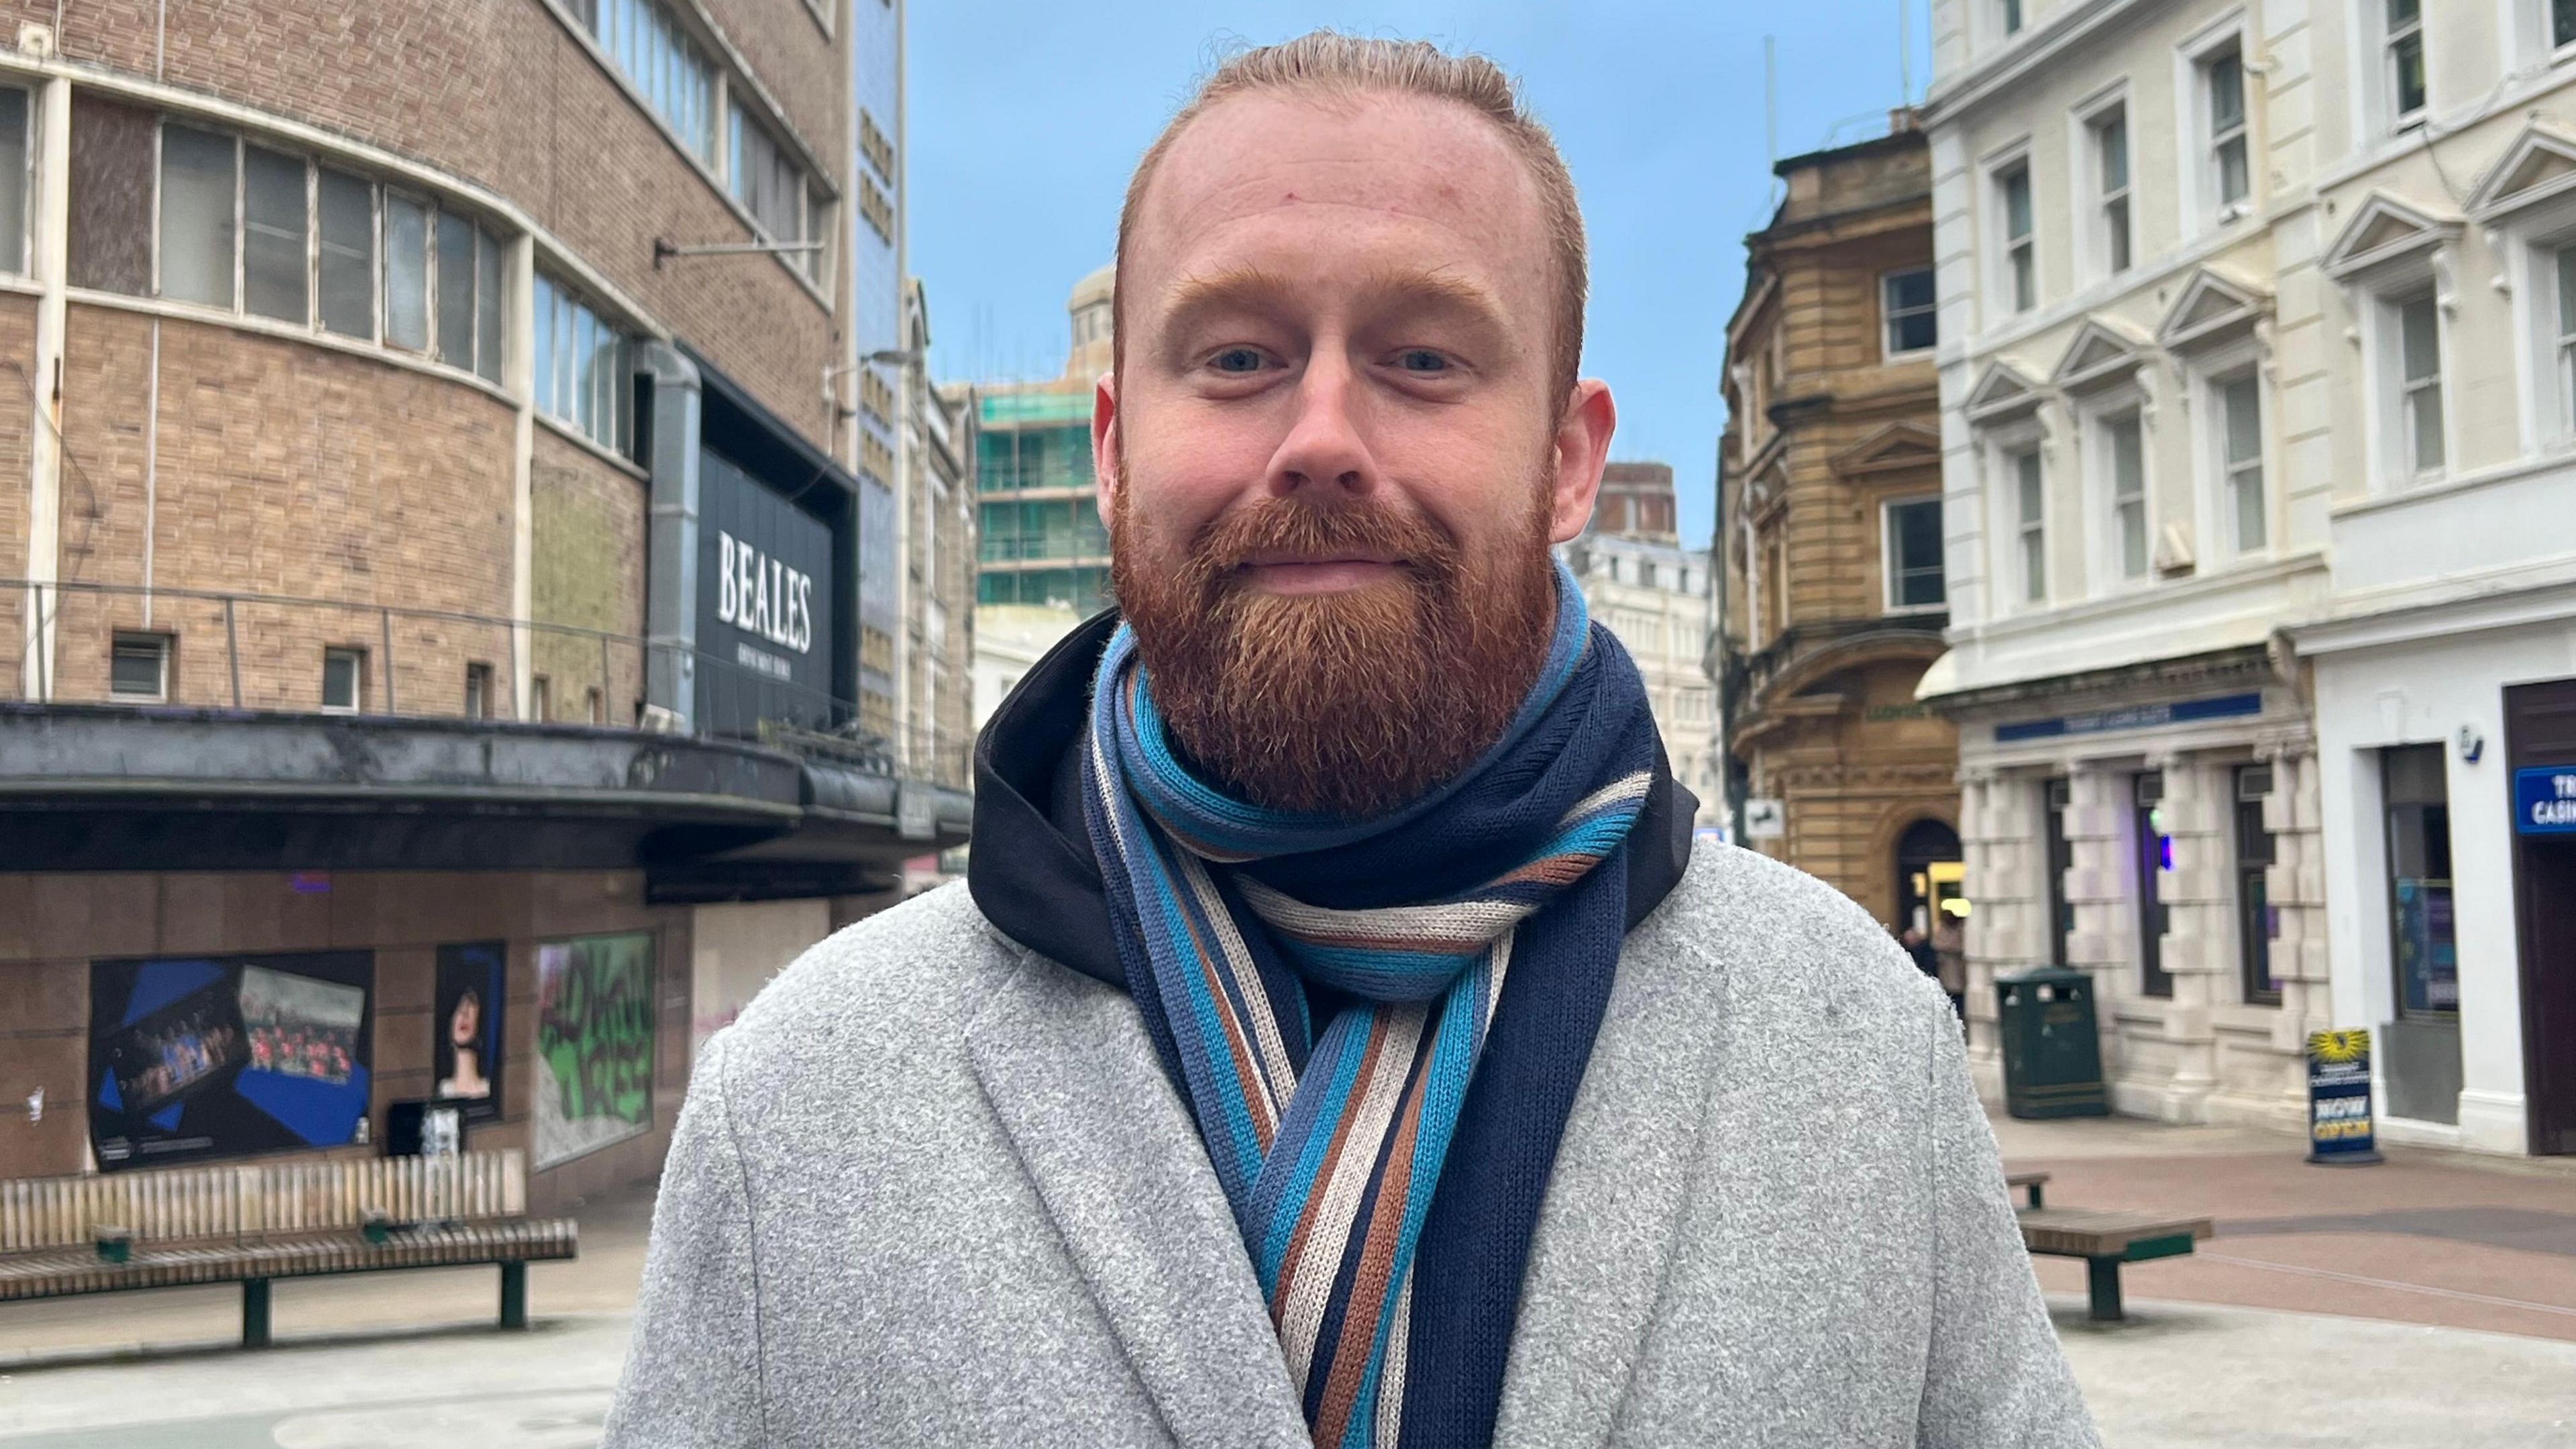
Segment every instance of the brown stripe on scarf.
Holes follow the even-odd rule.
[[[1351,1087],[1344,1096],[1345,1110],[1339,1115],[1287,1247],[1274,1286],[1271,1313],[1275,1328],[1284,1324],[1284,1310],[1308,1234],[1318,1218],[1348,1134],[1380,1064],[1380,1049],[1389,1028],[1392,1013],[1376,1012]]]
[[[1433,1057],[1433,1021],[1428,1023],[1415,1059],[1418,1067],[1400,1105],[1393,1143],[1379,1180],[1380,1188],[1346,1303],[1340,1338],[1321,1401],[1313,1439],[1319,1446],[1340,1444],[1376,1339],[1377,1325],[1387,1296],[1410,1182],[1416,1133]]]
[[[1179,914],[1191,940],[1194,957],[1206,988],[1218,1009],[1216,1016],[1226,1036],[1231,1065],[1250,1112],[1258,1146],[1265,1153],[1275,1137],[1278,1124],[1277,1110],[1269,1105],[1269,1097],[1254,1071],[1252,1051],[1212,962],[1209,943],[1201,938],[1196,917],[1185,906]]]

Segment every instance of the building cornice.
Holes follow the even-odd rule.
[[[2074,49],[2114,25],[2158,6],[2155,0],[2070,0],[2011,42],[1946,83],[1936,82],[1919,111],[1921,124],[1927,132],[1947,124],[1956,124],[1986,103],[2018,87]]]

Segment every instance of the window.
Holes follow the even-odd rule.
[[[2010,455],[2010,465],[2016,487],[2018,560],[2024,602],[2043,603],[2047,598],[2044,514],[2044,483],[2039,448],[2032,446]]]
[[[1883,509],[1883,539],[1887,610],[1893,612],[1938,608],[1945,602],[1942,541],[1942,500],[1936,496],[1888,502]]]
[[[388,191],[383,198],[383,268],[384,340],[391,345],[415,351],[426,351],[429,344],[429,269],[428,265],[429,209],[424,204]]]
[[[1884,322],[1884,355],[1892,357],[1929,350],[1937,344],[1937,308],[1933,268],[1924,267],[1884,274],[1881,278],[1881,297]]]
[[[168,698],[171,639],[164,634],[116,633],[112,643],[110,696],[120,700],[159,702]]]
[[[549,676],[539,674],[531,677],[531,704],[532,718],[540,723],[552,719],[551,702],[551,681]]]
[[[2017,34],[2023,27],[2024,21],[2022,0],[1998,0],[2002,33],[2007,36]]]
[[[2576,0],[2550,0],[2551,44],[2553,48],[2562,48],[2576,43]]]
[[[2042,794],[2045,833],[2048,937],[2051,963],[2063,967],[2069,964],[2068,942],[2075,929],[2074,909],[2066,890],[2066,877],[2072,867],[2072,848],[2066,832],[2065,814],[2071,804],[2070,780],[2060,777],[2044,781]]]
[[[28,143],[29,96],[25,90],[0,88],[0,272],[23,273],[26,268],[27,224],[26,208],[30,176],[30,153]]]
[[[228,308],[234,305],[235,230],[238,148],[234,138],[173,124],[163,127],[161,152],[160,293],[165,298]]]
[[[2161,961],[2161,943],[2169,925],[2167,909],[2160,899],[2161,874],[2172,868],[2171,841],[2163,826],[2161,807],[2163,780],[2162,771],[2147,771],[2133,777],[2137,914],[2141,995],[2170,999],[2173,994],[2173,980]]]
[[[552,278],[540,273],[535,284],[534,402],[538,409],[614,452],[631,455],[633,396],[628,338]]]
[[[731,110],[729,158],[732,195],[750,212],[761,234],[770,241],[802,246],[815,235],[808,222],[812,210],[806,176],[791,152],[738,104]],[[822,252],[817,249],[782,254],[785,260],[810,278],[822,275]]]
[[[2231,45],[2201,63],[2208,109],[2208,138],[2212,191],[2222,221],[2241,214],[2251,188],[2241,51]]]
[[[2389,113],[2393,128],[2403,129],[2421,122],[2426,102],[2426,78],[2420,0],[2385,0],[2386,14],[2383,41]]]
[[[2267,508],[2264,479],[2259,380],[2253,372],[2219,380],[2215,389],[2219,406],[2224,505],[2232,522],[2235,551],[2241,554],[2262,549],[2267,543]]]
[[[487,663],[470,663],[466,669],[463,716],[470,719],[489,719],[492,715],[492,698],[493,688],[492,667]]]
[[[593,32],[601,48],[624,73],[651,109],[701,162],[714,165],[716,69],[660,0],[574,0],[575,8]]]
[[[364,179],[322,167],[318,175],[319,244],[318,265],[319,321],[324,328],[335,333],[372,340],[375,333],[375,188]]]
[[[2399,400],[2404,439],[2403,461],[2417,478],[2440,473],[2446,458],[2438,319],[2436,297],[2428,293],[2394,304],[2399,360]]]
[[[2027,162],[2017,163],[1998,178],[2005,247],[2007,284],[2015,313],[2029,311],[2037,304],[2031,178]]]
[[[365,654],[363,650],[347,648],[329,648],[324,651],[321,708],[326,713],[358,713],[363,706],[363,674]]]
[[[161,295],[404,348],[496,382],[501,378],[504,289],[500,242],[472,220],[290,153],[172,123],[162,128],[159,248]]]
[[[2129,147],[2124,107],[2119,107],[2096,119],[2090,127],[2099,189],[2099,223],[2101,230],[2101,265],[2105,275],[2118,275],[2130,268],[2132,239],[2130,196]]]
[[[2264,801],[2273,788],[2273,771],[2269,765],[2246,765],[2234,770],[2235,832],[2240,968],[2244,1000],[2258,1004],[2280,1004],[2281,994],[2268,951],[2273,934],[2268,897],[2268,870],[2276,861],[2275,840],[2264,821]]]
[[[2448,825],[2444,751],[2440,744],[2388,748],[2381,753],[2383,802],[2386,826],[2386,868],[2397,1004],[2402,1016],[2450,1016],[2458,1010],[2457,956],[2452,913],[2452,861]]]
[[[310,311],[308,168],[302,159],[246,144],[244,151],[243,233],[242,262],[245,310],[250,313],[299,324],[307,323]]]
[[[2111,524],[2118,576],[2129,581],[2143,578],[2147,573],[2150,551],[2141,419],[2135,412],[2105,421],[2104,433],[2111,485]]]
[[[586,689],[586,714],[590,722],[597,725],[604,725],[607,721],[603,690],[596,685]]]
[[[2576,435],[2576,244],[2558,248],[2554,257],[2557,282],[2557,307],[2555,353],[2562,428],[2569,434]],[[2576,0],[2569,0],[2570,8],[2576,8]]]

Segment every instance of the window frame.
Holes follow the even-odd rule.
[[[0,85],[0,89],[18,97],[21,120],[18,163],[15,169],[19,223],[15,236],[0,239],[0,274],[25,277],[32,274],[33,230],[32,204],[37,194],[35,168],[40,117],[33,88],[15,85]]]
[[[2246,59],[2252,48],[2246,11],[2236,10],[2182,40],[2175,49],[2175,101],[2179,118],[2176,150],[2185,234],[2216,230],[2251,214],[2262,202],[2262,181],[2257,109],[2249,79],[2259,73],[2248,68]],[[2237,83],[2236,127],[2222,137],[2217,126],[2214,64],[2233,58]],[[2242,147],[2245,191],[2233,200],[2225,195],[2225,146],[2232,142]]]
[[[1900,603],[1901,574],[1921,573],[1920,567],[1901,570],[1898,565],[1899,531],[1896,522],[1897,510],[1931,505],[1938,521],[1943,495],[1936,491],[1881,499],[1879,510],[1881,543],[1882,613],[1886,615],[1920,615],[1947,611],[1946,545],[1936,521],[1935,538],[1940,550],[1933,567],[1939,587],[1939,597],[1932,603]]]
[[[2382,834],[2381,900],[2388,932],[2391,1009],[2401,1021],[2457,1022],[2459,1014],[2456,996],[2451,1007],[2412,1008],[2408,1003],[2404,971],[2404,952],[2397,889],[2399,880],[2398,815],[2401,810],[2440,811],[2440,839],[2444,860],[2452,867],[2453,874],[2440,877],[2429,875],[2416,878],[2421,884],[2455,891],[2457,860],[2451,828],[2447,749],[2441,744],[2400,743],[2376,749]],[[2429,760],[2442,781],[2442,800],[2397,799],[2393,784],[2400,755]],[[2428,849],[2426,867],[2433,865],[2428,850],[2434,840],[2433,818],[2428,812],[2420,823]],[[2454,955],[2453,986],[2457,989],[2457,935],[2454,915],[2451,942]]]
[[[2128,107],[2124,96],[2097,109],[2084,119],[2085,149],[2092,169],[2095,197],[2089,213],[2095,224],[2097,248],[2093,259],[2100,278],[2114,278],[2129,272],[2135,264],[2136,220],[2133,203],[2136,169],[2128,122]],[[2107,138],[2116,129],[2120,142],[2121,178],[2116,188],[2109,179]]]
[[[2149,400],[2135,383],[2109,388],[2082,414],[2084,533],[2088,572],[2085,593],[2100,597],[2149,586],[2155,582],[2159,515],[2156,504]],[[2134,428],[2137,441],[2136,504],[2142,565],[2136,574],[2127,569],[2125,496],[2120,481],[2117,429]]]
[[[2042,611],[2053,603],[2053,571],[2049,559],[2050,517],[2049,482],[2045,442],[2035,429],[1997,439],[1995,450],[1999,473],[2005,480],[2010,508],[2007,576],[2013,583],[2003,613]],[[2035,517],[2029,507],[2034,500],[2039,506]],[[2030,462],[2025,478],[2024,459]]]
[[[2204,440],[2207,487],[2205,536],[2226,543],[2220,563],[2269,555],[2276,548],[2278,512],[2271,497],[2274,474],[2270,436],[2274,407],[2265,394],[2265,372],[2249,347],[2238,347],[2216,356],[2201,371],[2201,389],[2207,422]],[[2251,386],[2256,413],[2255,451],[2251,459],[2232,459],[2233,417],[2230,389],[2241,384]],[[2259,492],[2263,537],[2249,545],[2244,536],[2239,480],[2249,467]]]
[[[2374,301],[2383,338],[2380,390],[2387,403],[2396,446],[2383,471],[2387,480],[2403,488],[2440,481],[2449,472],[2454,431],[2450,419],[2451,390],[2446,383],[2450,351],[2445,337],[2446,317],[2437,288],[2428,282],[2425,286],[2381,294]],[[2432,326],[2433,368],[2428,376],[2409,373],[2405,337],[2407,314],[2420,306]],[[2417,396],[2430,392],[2439,433],[2440,458],[2429,468],[2422,463],[2423,450]]]
[[[2427,34],[2420,0],[2407,0],[2416,7],[2411,23],[2404,26],[2395,24],[2389,8],[2399,0],[2365,0],[2376,7],[2377,71],[2382,89],[2378,92],[2389,134],[2411,131],[2424,125],[2430,113],[2430,67],[2426,48]],[[2400,47],[2412,41],[2420,93],[2412,109],[2401,106],[2404,81]]]
[[[367,695],[366,649],[362,646],[330,645],[324,647],[319,712],[336,715],[360,715],[366,713]],[[330,681],[332,664],[343,657],[351,662],[351,703],[344,705],[332,704],[330,696]]]
[[[2026,316],[2038,309],[2040,296],[2036,242],[2037,208],[2034,169],[2026,149],[1994,165],[1989,171],[1997,236],[2001,243],[1995,250],[1997,271],[1995,285],[1998,297],[2008,299],[2008,316]],[[2014,233],[2014,191],[2017,182],[2027,229]]]
[[[1939,302],[1937,287],[1937,269],[1928,263],[1922,266],[1891,269],[1879,274],[1881,361],[1889,362],[1919,358],[1937,351]],[[1895,345],[1899,322],[1926,315],[1933,320],[1933,339],[1920,347],[1900,348]],[[1894,289],[1898,281],[1920,275],[1927,278],[1933,285],[1932,297],[1919,307],[1903,307],[1898,304]]]
[[[2238,933],[2238,976],[2243,1001],[2250,1005],[2279,1007],[2283,996],[2271,949],[2274,938],[2269,872],[2279,861],[2278,833],[2268,828],[2268,800],[2279,784],[2274,765],[2259,761],[2232,766],[2228,776],[2233,809],[2231,855]],[[2250,859],[2249,836],[2260,835],[2262,842],[2261,860]]]
[[[175,657],[175,637],[167,632],[147,630],[120,630],[112,632],[108,694],[110,702],[139,704],[166,703],[171,699]],[[138,646],[148,646],[153,649],[156,662],[156,685],[150,693],[131,692],[119,687],[115,665],[128,649]]]

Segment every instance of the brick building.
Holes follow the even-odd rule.
[[[393,1104],[480,1081],[470,1145],[526,1147],[540,1209],[655,1169],[697,1044],[795,951],[887,895],[901,862],[960,840],[968,809],[895,735],[900,593],[870,582],[896,565],[895,358],[900,272],[854,265],[899,239],[900,121],[853,81],[900,39],[900,11],[878,0],[436,0],[359,10],[315,0],[205,0],[187,5],[0,2],[0,449],[0,1038],[0,1097],[47,1104],[0,1120],[0,1178],[264,1152],[369,1150]],[[286,1041],[323,1045],[316,1070],[277,1065]],[[174,1050],[195,1073],[134,1066]]]
[[[1723,626],[1709,658],[1721,692],[1720,739],[1736,773],[1729,794],[1761,804],[1745,812],[1747,843],[1821,877],[1889,923],[1922,921],[1960,890],[1955,731],[1914,700],[1917,681],[1943,649],[1942,489],[1932,281],[1931,182],[1925,140],[1902,111],[1886,137],[1778,162],[1785,193],[1769,226],[1748,237],[1747,286],[1728,329],[1718,534]]]

